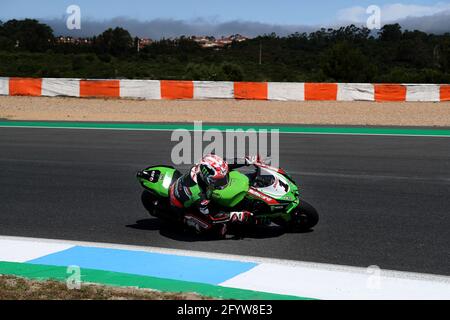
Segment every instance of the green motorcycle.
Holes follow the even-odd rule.
[[[289,174],[282,169],[272,167],[261,162],[250,165],[255,169],[245,174],[237,169],[229,171],[229,183],[224,189],[212,191],[211,200],[217,208],[217,212],[246,211],[252,212],[252,216],[246,224],[261,225],[270,225],[272,222],[286,228],[290,231],[308,231],[318,223],[319,217],[315,208],[300,198],[299,188]],[[137,173],[137,178],[144,190],[141,197],[143,205],[152,216],[171,222],[181,222],[170,209],[169,188],[181,175],[178,170],[170,166],[159,165],[147,168]],[[215,224],[230,223],[230,219],[222,218],[220,219],[213,219]]]

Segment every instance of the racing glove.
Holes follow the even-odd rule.
[[[198,204],[198,208],[199,212],[203,214],[204,215],[209,215],[210,213],[209,207],[210,201],[206,199],[202,199]]]
[[[262,161],[260,155],[255,155],[257,156],[247,156],[245,157],[245,161],[246,165],[261,164],[262,164]]]

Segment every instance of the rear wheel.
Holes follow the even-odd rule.
[[[312,205],[305,201],[301,200],[300,203],[295,212],[293,212],[291,221],[288,224],[289,229],[293,231],[297,231],[302,232],[307,231],[316,226],[319,220],[319,216],[317,211]]]

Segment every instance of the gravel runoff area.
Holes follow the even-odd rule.
[[[354,102],[318,101],[298,102],[226,100],[141,100],[107,99],[88,99],[57,97],[32,97],[2,96],[0,100],[0,119],[13,120],[98,121],[167,122],[192,122],[196,120],[201,120],[205,122],[244,123],[276,123],[299,124],[346,125],[402,126],[450,126],[450,102],[433,103],[429,102],[391,102],[387,103],[365,102]]]

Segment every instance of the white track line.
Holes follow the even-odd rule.
[[[17,262],[24,262],[39,258],[43,256],[47,255],[68,249],[74,246],[68,243],[48,242],[44,243],[40,241],[25,241],[11,237],[12,238],[0,238],[0,261]]]
[[[315,266],[288,266],[277,264],[264,263],[223,283],[222,286],[260,291],[330,300],[389,300],[406,299],[411,300],[450,299],[450,278],[400,272],[383,270],[378,269],[377,273],[373,273],[376,269],[353,268],[341,267],[332,270]]]
[[[124,131],[139,131],[172,132],[176,130],[182,129],[191,132],[204,132],[211,129],[200,130],[188,129],[184,128],[174,129],[162,129],[140,128],[106,128],[84,127],[57,127],[35,126],[8,126],[0,125],[0,128],[15,128],[38,129],[53,129],[76,130],[101,130]],[[300,131],[296,132],[281,132],[280,130],[279,134],[288,134],[311,135],[332,135],[355,136],[373,136],[396,137],[419,137],[442,138],[450,138],[450,135],[434,135],[412,134],[393,134],[385,133],[387,134],[371,133],[344,133],[322,132],[304,132]],[[239,130],[239,125],[235,127]],[[216,130],[222,132],[224,131],[218,130]],[[274,129],[279,129],[277,128],[271,128]]]

